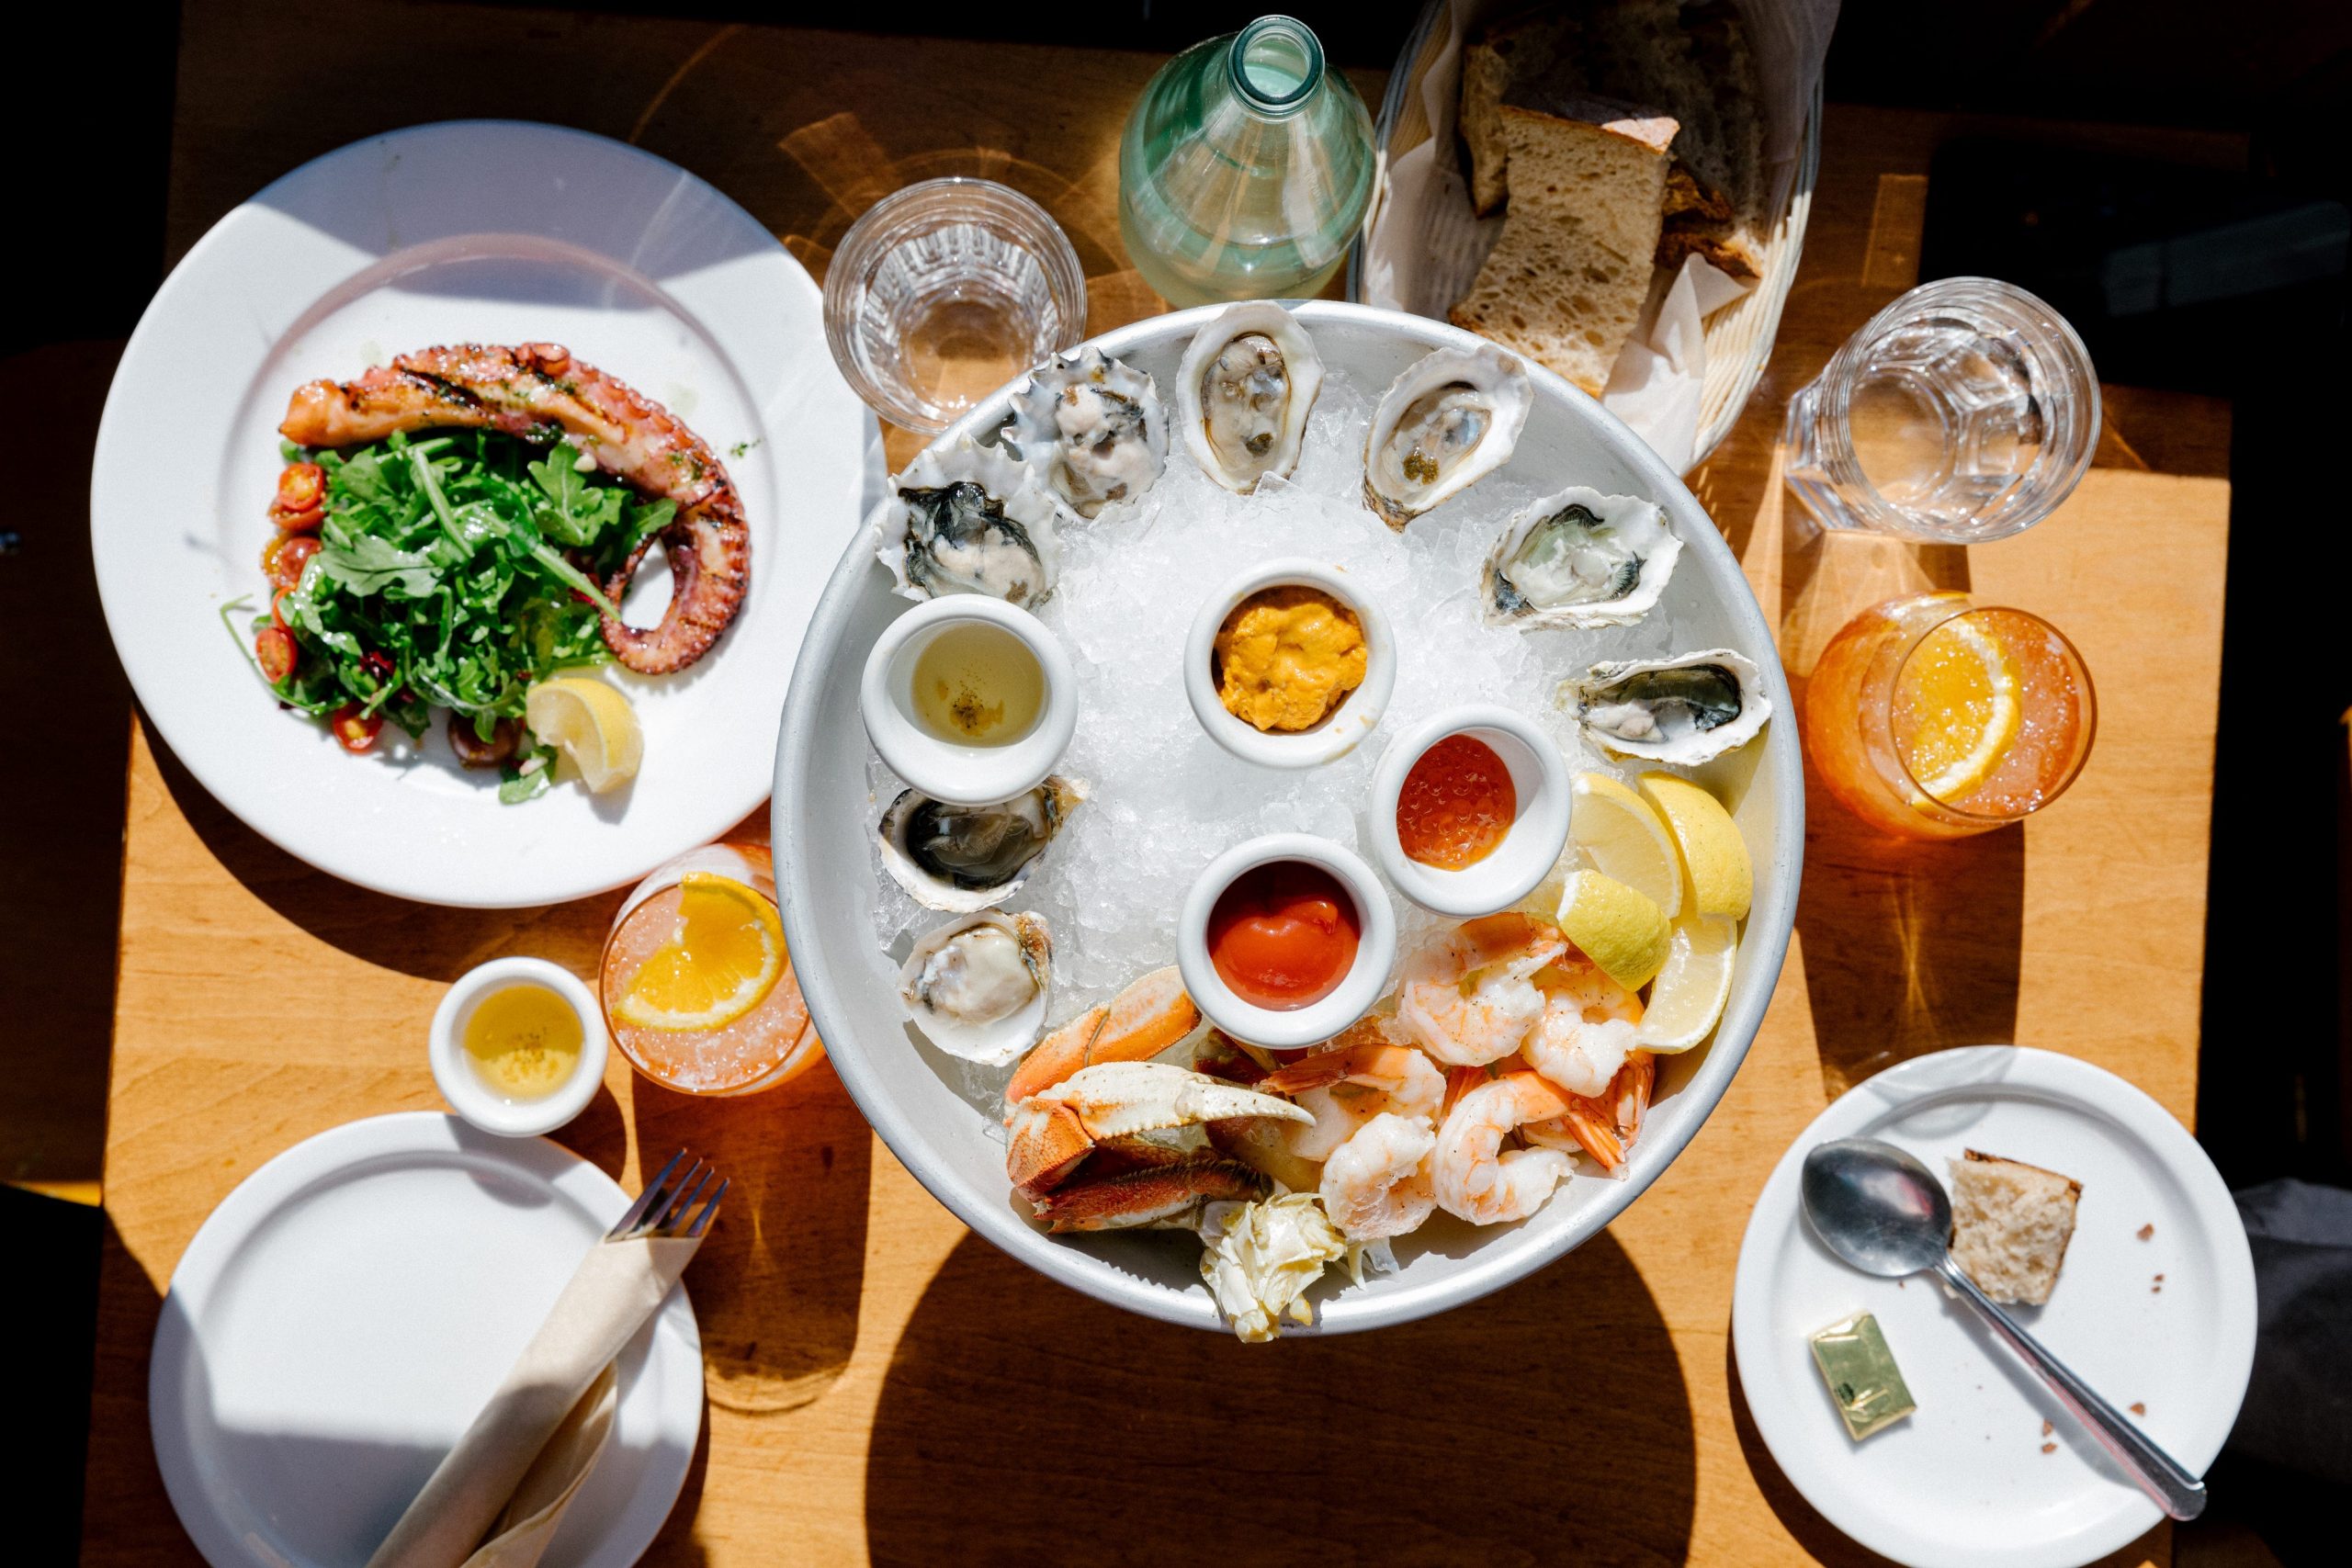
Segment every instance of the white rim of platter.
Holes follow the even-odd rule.
[[[463,907],[523,907],[561,902],[621,885],[734,825],[766,795],[770,735],[820,584],[792,561],[831,561],[857,524],[871,418],[842,380],[824,343],[819,289],[752,215],[699,178],[655,156],[592,134],[519,121],[423,125],[345,146],[286,175],[220,220],[175,268],[147,310],[118,367],[99,430],[92,484],[92,547],[109,630],[148,718],[198,782],[248,826],[317,869],[396,897]],[[686,672],[659,679],[605,670],[632,698],[645,732],[645,764],[634,784],[601,798],[569,782],[519,807],[498,803],[495,773],[460,770],[437,723],[417,756],[391,726],[376,753],[345,755],[322,723],[277,708],[250,661],[250,621],[269,604],[258,555],[273,532],[264,513],[281,461],[276,428],[294,387],[320,376],[346,380],[403,351],[463,342],[554,341],[672,410],[721,455],[741,494],[752,536],[751,591],[742,611],[710,654]],[[625,606],[632,622],[650,622],[669,595],[658,552]]]
[[[184,1527],[213,1568],[325,1568],[366,1560],[502,1380],[584,1256],[630,1203],[623,1189],[588,1162],[546,1139],[500,1139],[438,1112],[401,1112],[345,1123],[290,1147],[245,1178],[206,1220],[176,1266],[153,1341],[148,1388],[152,1437],[167,1491]],[[542,1561],[550,1568],[626,1568],[650,1544],[677,1500],[699,1436],[703,1398],[700,1336],[683,1283],[620,1355],[620,1395],[613,1431]]]
[[[770,811],[783,916],[803,991],[835,1067],[863,1112],[901,1162],[967,1226],[1048,1277],[1118,1307],[1210,1331],[1223,1326],[1198,1271],[1196,1250],[1151,1234],[1047,1236],[1008,1190],[1001,1136],[912,1046],[893,967],[876,944],[869,918],[876,897],[868,785],[854,679],[869,647],[906,604],[861,539],[836,569],[817,611],[786,708]],[[1661,1063],[1659,1094],[1623,1179],[1577,1179],[1527,1223],[1486,1230],[1476,1247],[1423,1250],[1398,1271],[1340,1291],[1316,1291],[1317,1327],[1288,1332],[1347,1332],[1409,1321],[1474,1300],[1546,1266],[1595,1234],[1635,1200],[1689,1142],[1730,1084],[1760,1023],[1787,950],[1804,847],[1804,785],[1789,694],[1768,627],[1730,548],[1689,491],[1623,423],[1546,369],[1530,365],[1537,401],[1510,468],[1537,486],[1580,482],[1655,498],[1686,544],[1677,582],[1702,584],[1702,646],[1735,647],[1758,663],[1777,710],[1761,740],[1707,765],[1698,775],[1729,795],[1758,868],[1757,889],[1726,1010],[1710,1046]],[[1443,323],[1361,305],[1315,300],[1291,307],[1327,365],[1376,394],[1407,365],[1434,347],[1475,348],[1482,340]],[[1165,398],[1183,347],[1219,308],[1204,307],[1146,320],[1092,340],[1106,355],[1134,360],[1158,377]],[[938,438],[981,437],[1002,423],[1012,389],[1009,384]]]
[[[1800,1170],[1806,1152],[1833,1138],[1879,1137],[1905,1147],[1946,1180],[1945,1161],[1969,1147],[2057,1170],[2081,1182],[2076,1225],[2048,1304],[2008,1310],[2116,1408],[2144,1404],[2143,1429],[2192,1473],[2202,1473],[2226,1441],[2248,1383],[2256,1329],[2252,1255],[2231,1194],[2196,1140],[2165,1109],[2128,1081],[2079,1059],[2031,1048],[1989,1045],[1945,1050],[1902,1063],[1848,1090],[1797,1138],[1767,1181],[1742,1241],[1732,1325],[1740,1382],[1759,1432],[1783,1472],[1816,1510],[1862,1546],[1916,1568],[2075,1568],[2127,1545],[2160,1520],[2161,1513],[2084,1435],[2030,1371],[1925,1277],[1898,1282],[1865,1276],[1838,1261],[1814,1235],[1800,1213]],[[1864,1309],[1876,1314],[1918,1410],[1857,1445],[1849,1438],[1809,1353],[1808,1335]]]

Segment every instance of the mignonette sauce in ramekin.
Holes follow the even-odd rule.
[[[906,784],[938,801],[977,807],[1006,800],[1034,787],[1050,774],[1073,736],[1077,714],[1075,673],[1057,638],[1035,616],[1001,600],[974,593],[933,597],[900,615],[878,637],[865,661],[860,689],[861,712],[869,738],[884,762]]]
[[[1317,766],[1346,755],[1378,727],[1393,690],[1396,665],[1396,646],[1385,613],[1342,572],[1308,557],[1265,560],[1231,580],[1204,600],[1186,639],[1183,673],[1187,699],[1201,725],[1220,746],[1241,760],[1270,767],[1291,769]],[[1217,637],[1228,619],[1247,601],[1271,589],[1305,588],[1327,596],[1351,615],[1361,630],[1366,660],[1363,677],[1313,724],[1296,730],[1262,729],[1228,709],[1222,696]]]
[[[1335,1036],[1371,1010],[1385,988],[1397,947],[1395,919],[1387,893],[1364,860],[1334,841],[1303,833],[1283,833],[1249,840],[1216,857],[1195,881],[1179,918],[1177,962],[1185,988],[1211,1022],[1240,1041],[1277,1049],[1308,1045]]]
[[[430,1063],[436,1085],[455,1113],[478,1129],[503,1136],[534,1136],[552,1132],[571,1122],[585,1108],[603,1080],[610,1048],[603,1015],[594,995],[582,981],[557,964],[533,957],[506,957],[480,965],[454,982],[435,1010],[429,1034]]]
[[[1452,918],[1473,918],[1512,908],[1537,887],[1558,862],[1570,829],[1571,785],[1558,744],[1526,716],[1499,705],[1479,705],[1449,709],[1391,741],[1374,772],[1370,826],[1375,855],[1392,885],[1417,905]],[[1447,772],[1434,776],[1420,766],[1425,761]]]

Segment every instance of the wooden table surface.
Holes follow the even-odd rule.
[[[1728,1360],[1732,1266],[1753,1199],[1780,1152],[1837,1091],[1891,1061],[1952,1043],[2016,1040],[2086,1057],[2133,1079],[2185,1121],[2192,1114],[2227,502],[2225,406],[2111,387],[2098,465],[2058,517],[2021,538],[1972,553],[1810,537],[1785,517],[1772,447],[1786,398],[1869,313],[1913,280],[1928,154],[1957,125],[1929,115],[1832,107],[1805,254],[1771,366],[1735,435],[1691,479],[1746,566],[1796,679],[1849,613],[1894,590],[1935,581],[2044,613],[2077,641],[2099,683],[2099,739],[2073,794],[2023,828],[1941,847],[1876,842],[1815,792],[1796,936],[1770,1014],[1738,1079],[1688,1153],[1609,1231],[1542,1275],[1436,1321],[1365,1336],[1254,1348],[1121,1314],[1043,1280],[966,1233],[872,1136],[829,1069],[753,1100],[707,1105],[635,1082],[623,1065],[564,1142],[633,1189],[642,1151],[707,1150],[738,1182],[725,1218],[688,1276],[707,1352],[708,1421],[682,1501],[647,1562],[741,1563],[1017,1560],[1666,1562],[1870,1562],[1800,1500],[1757,1438]],[[937,172],[992,174],[1038,196],[1071,233],[1090,277],[1097,331],[1159,307],[1124,265],[1114,222],[1116,131],[1157,60],[1144,55],[361,0],[319,16],[243,0],[189,0],[183,23],[169,225],[174,260],[227,209],[282,171],[355,138],[413,122],[477,115],[546,118],[627,139],[711,179],[817,268],[851,219],[882,191]],[[537,953],[589,973],[616,897],[506,913],[447,910],[384,899],[311,872],[235,822],[141,731],[134,739],[105,1190],[108,1217],[85,1531],[90,1562],[192,1562],[151,1457],[144,1397],[148,1345],[173,1268],[202,1219],[255,1166],[320,1130],[375,1112],[440,1108],[422,1050],[426,1021],[447,981],[492,955]],[[2172,151],[2226,164],[2241,146],[2175,139]],[[2169,1561],[2162,1529],[2118,1560]]]

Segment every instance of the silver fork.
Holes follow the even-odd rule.
[[[731,1181],[721,1179],[696,1213],[690,1210],[718,1174],[707,1161],[696,1156],[681,1175],[679,1166],[688,1159],[688,1151],[681,1148],[646,1186],[637,1200],[606,1235],[606,1242],[625,1241],[644,1235],[693,1239],[703,1235]]]

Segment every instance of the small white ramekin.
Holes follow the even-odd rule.
[[[532,957],[507,957],[480,965],[455,981],[435,1010],[429,1034],[430,1063],[436,1085],[453,1111],[471,1125],[496,1135],[521,1137],[548,1134],[572,1121],[594,1097],[604,1077],[609,1052],[608,1035],[600,1004],[587,985],[569,971],[550,962]],[[483,1083],[467,1058],[463,1034],[475,1009],[488,995],[518,984],[537,984],[560,995],[577,1015],[582,1034],[579,1060],[571,1077],[548,1096],[529,1101],[507,1101]]]
[[[899,616],[876,640],[865,663],[860,694],[862,716],[870,739],[886,764],[905,783],[933,798],[951,805],[979,806],[1009,799],[1035,786],[1049,775],[1072,739],[1077,714],[1077,684],[1073,669],[1058,640],[1035,615],[1000,600],[980,594],[948,594],[924,601]],[[1045,689],[1040,715],[1030,733],[1018,741],[1000,747],[966,746],[942,739],[923,728],[912,710],[913,665],[930,641],[953,625],[977,622],[994,624],[1018,637],[1039,660]]]
[[[1396,651],[1386,616],[1342,572],[1312,558],[1300,557],[1266,560],[1230,581],[1204,601],[1187,637],[1183,683],[1197,720],[1217,743],[1243,761],[1276,768],[1306,768],[1345,756],[1379,725],[1395,682]],[[1212,672],[1215,637],[1229,614],[1246,597],[1268,588],[1293,585],[1317,588],[1355,613],[1365,637],[1368,657],[1365,679],[1318,726],[1295,733],[1265,733],[1226,709]]]
[[[1510,908],[1539,886],[1557,863],[1570,827],[1571,784],[1559,746],[1530,719],[1503,706],[1477,705],[1450,709],[1390,741],[1374,773],[1370,827],[1375,855],[1392,884],[1414,903],[1443,916],[1471,918]],[[1495,750],[1512,777],[1518,813],[1505,839],[1485,858],[1458,871],[1426,865],[1406,856],[1397,833],[1396,816],[1403,783],[1415,762],[1440,740],[1464,733]]]
[[[1395,919],[1386,890],[1367,863],[1333,840],[1304,833],[1265,835],[1233,847],[1214,860],[1196,879],[1181,913],[1177,935],[1179,969],[1187,991],[1210,1021],[1238,1040],[1277,1050],[1309,1045],[1333,1037],[1369,1012],[1385,990],[1397,948]],[[1355,964],[1335,989],[1312,1004],[1295,1010],[1268,1010],[1236,996],[1216,970],[1207,948],[1207,928],[1216,901],[1240,874],[1260,865],[1281,861],[1303,861],[1332,874],[1354,900],[1361,927]]]

